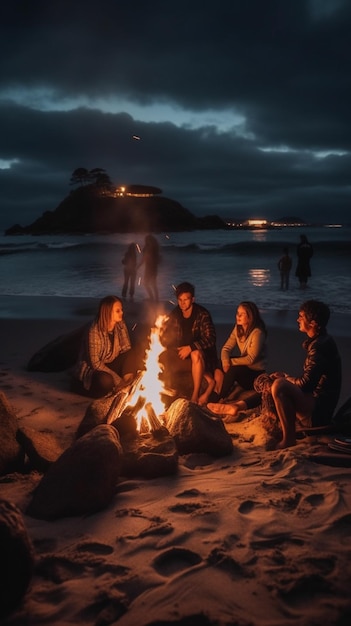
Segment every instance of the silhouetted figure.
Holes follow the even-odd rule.
[[[295,274],[298,278],[300,283],[300,288],[304,289],[307,285],[308,279],[311,275],[310,260],[313,255],[313,248],[305,235],[300,235],[300,242],[297,247],[297,256],[298,260]]]
[[[129,286],[129,295],[131,299],[133,299],[135,290],[135,285],[137,266],[137,249],[135,243],[131,243],[128,248],[122,260],[122,263],[124,267],[124,282],[122,290],[122,296],[124,299],[127,295],[128,289]]]
[[[289,254],[288,248],[284,246],[283,250],[283,254],[278,262],[278,266],[280,273],[281,280],[280,285],[281,290],[289,290],[289,280],[290,272],[292,265],[292,260]]]
[[[158,302],[159,298],[157,282],[158,268],[161,259],[159,249],[159,245],[157,239],[152,235],[150,234],[145,237],[145,244],[142,253],[142,259],[138,267],[144,264],[144,286],[149,296],[150,300]]]

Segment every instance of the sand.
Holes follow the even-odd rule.
[[[259,418],[249,414],[241,423],[226,425],[233,439],[234,453],[220,459],[194,454],[180,457],[178,475],[150,480],[120,478],[113,501],[105,510],[90,516],[66,518],[53,522],[34,519],[24,513],[40,474],[13,474],[0,478],[0,496],[14,502],[24,514],[25,523],[36,552],[35,574],[22,606],[2,623],[6,626],[126,625],[177,624],[187,625],[229,624],[266,626],[292,624],[300,626],[348,624],[351,613],[350,585],[351,563],[351,468],[318,463],[318,452],[327,450],[327,436],[300,439],[295,447],[281,451],[266,451],[265,433]],[[25,368],[30,357],[47,342],[78,327],[91,318],[96,302],[84,302],[53,305],[48,319],[28,298],[27,317],[18,303],[5,303],[0,321],[0,385],[15,412],[20,424],[54,434],[64,447],[69,446],[90,400],[69,392],[68,372],[49,373],[29,372]],[[293,324],[294,314],[269,316],[269,370],[283,369],[298,374],[303,359],[302,336]],[[338,324],[333,328],[343,359],[344,379],[340,404],[350,395],[351,339],[345,332],[348,324]],[[218,308],[214,316],[220,345],[226,338],[232,324],[228,311]],[[125,308],[131,319],[136,313],[136,305]]]

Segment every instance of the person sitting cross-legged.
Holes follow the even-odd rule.
[[[267,333],[266,327],[256,304],[250,301],[243,301],[237,306],[236,317],[236,323],[231,332],[221,351],[221,358],[224,375],[223,383],[219,393],[220,401],[215,403],[208,403],[206,408],[227,422],[236,421],[241,411],[257,407],[261,401],[261,395],[254,391],[254,381],[258,376],[266,371]],[[240,396],[235,399],[232,398],[233,394],[238,396],[238,391]]]

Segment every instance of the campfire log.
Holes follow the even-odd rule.
[[[122,391],[117,392],[115,397],[110,406],[109,410],[107,414],[107,424],[109,424],[119,417],[128,403],[128,400],[131,399],[134,393],[139,385],[144,374],[144,371],[139,371],[136,377],[129,387]]]
[[[154,410],[151,403],[149,401],[145,406],[145,407],[148,417],[149,422],[151,427],[151,431],[154,431],[160,429],[162,425],[158,419]]]
[[[121,437],[128,436],[137,436],[137,416],[138,412],[142,409],[146,401],[145,397],[139,396],[137,401],[134,406],[130,405],[126,406],[123,410],[122,413],[117,416],[112,423],[112,424],[118,431]]]
[[[158,438],[162,438],[165,435],[170,435],[166,427],[162,425],[155,412],[150,402],[145,405],[149,423],[151,428],[151,432]]]

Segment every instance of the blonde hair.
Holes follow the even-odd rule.
[[[107,331],[109,327],[111,319],[112,311],[114,305],[117,301],[122,305],[122,300],[116,296],[111,295],[105,297],[100,301],[98,313],[96,317],[96,323],[100,331]]]

